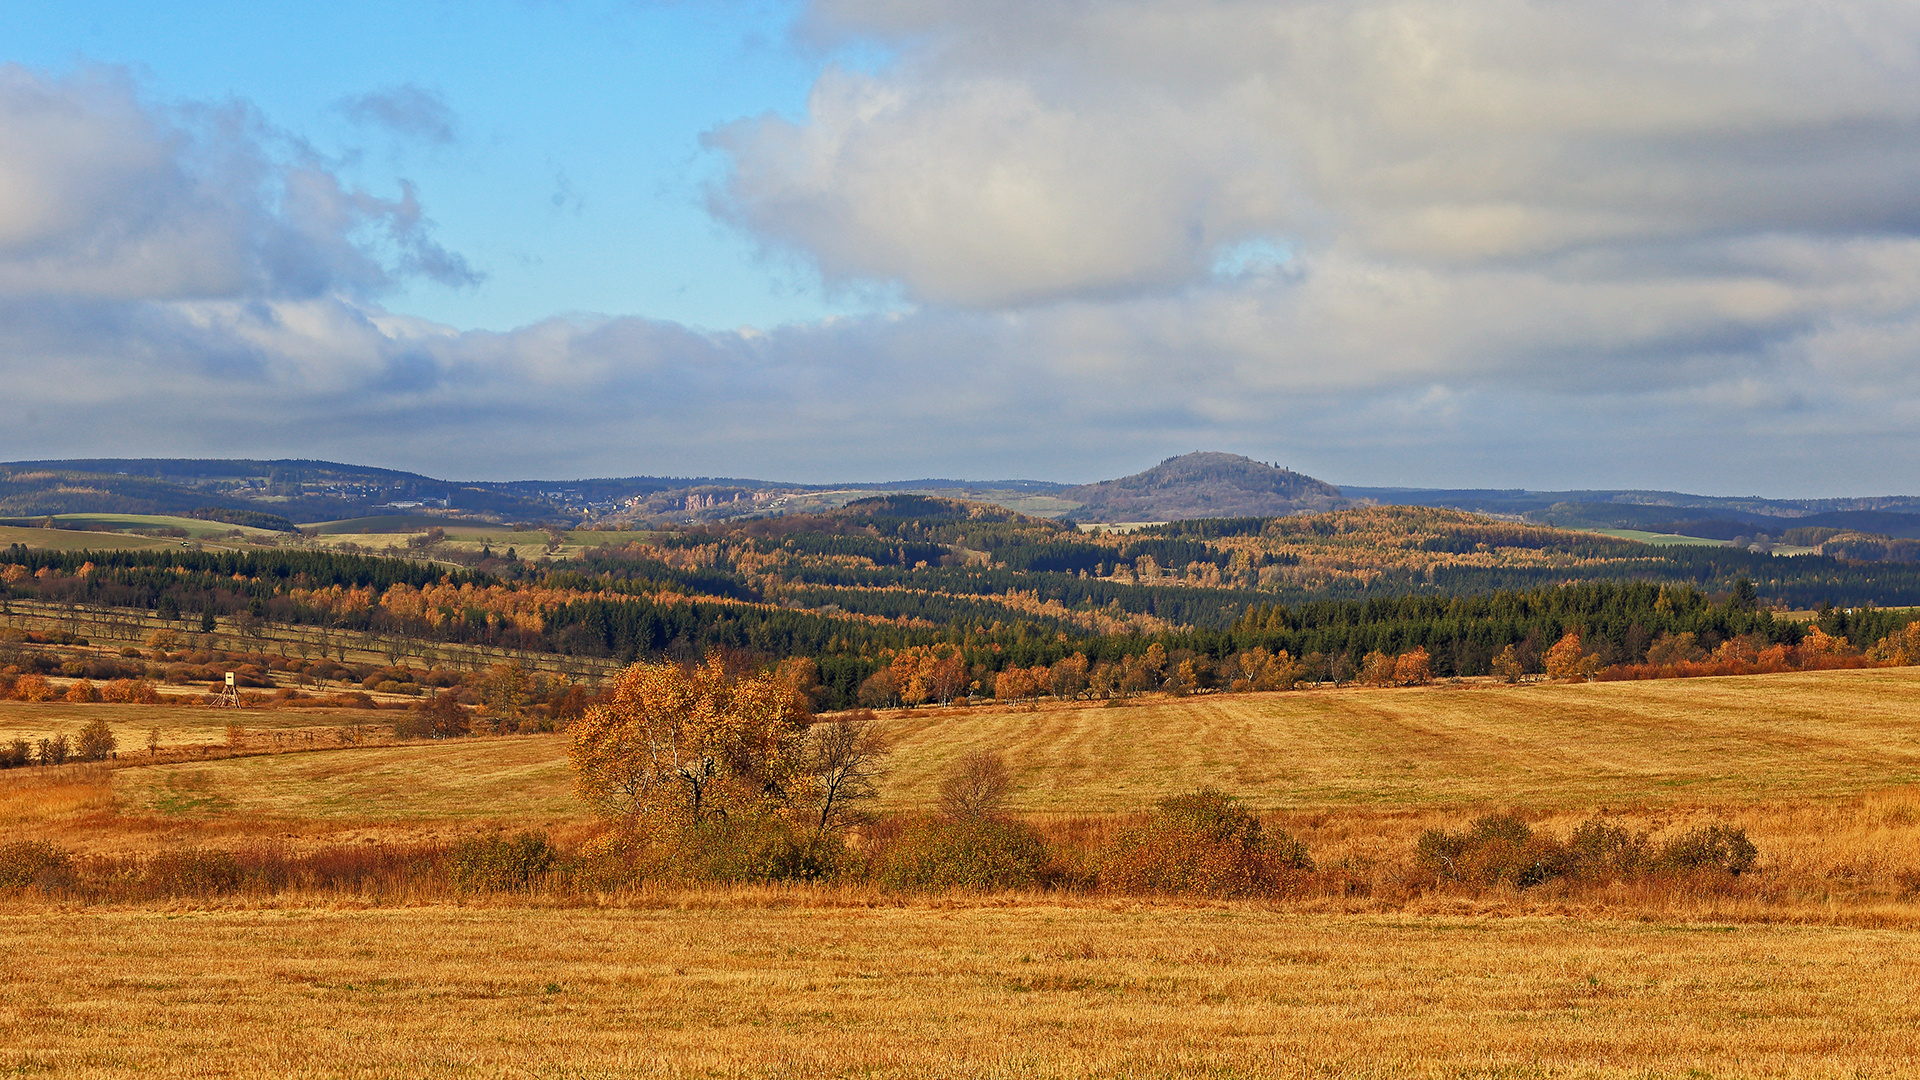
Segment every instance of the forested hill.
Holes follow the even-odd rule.
[[[1855,562],[1823,555],[1782,558],[1730,547],[1659,546],[1437,509],[1369,507],[1315,515],[1181,521],[1128,533],[1092,533],[992,506],[898,493],[854,502],[838,510],[665,530],[583,533],[607,538],[564,561],[490,555],[470,569],[314,549],[314,537],[288,536],[234,551],[0,549],[0,603],[136,610],[191,628],[270,637],[275,626],[326,626],[405,653],[403,641],[479,644],[615,659],[694,658],[716,648],[753,663],[804,656],[816,663],[831,707],[895,701],[895,690],[868,694],[868,683],[908,654],[943,663],[959,655],[967,682],[990,686],[1006,670],[1062,663],[1120,666],[1179,670],[1188,662],[1229,682],[1241,653],[1256,648],[1300,657],[1313,679],[1371,666],[1370,657],[1424,649],[1433,676],[1490,674],[1505,654],[1524,671],[1540,671],[1549,649],[1571,630],[1598,664],[1631,665],[1716,659],[1749,668],[1776,647],[1799,646],[1806,628],[1768,609],[1823,607],[1822,633],[1851,640],[1844,654],[1821,644],[1818,657],[1858,658],[1912,618],[1888,607],[1920,603],[1920,565]],[[406,551],[434,555],[433,538]]]
[[[1197,452],[1168,459],[1146,471],[1126,477],[1062,490],[1058,497],[1085,504],[1074,516],[1088,521],[1167,521],[1200,518],[1279,516],[1305,510],[1324,511],[1348,505],[1338,488],[1308,476],[1231,453]]]

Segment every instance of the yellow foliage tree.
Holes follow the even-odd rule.
[[[1920,665],[1920,619],[1907,624],[1904,628],[1887,635],[1872,649],[1871,658],[1900,666]]]
[[[1424,647],[1417,647],[1412,650],[1399,656],[1395,662],[1395,682],[1402,686],[1425,685],[1432,682],[1430,655]]]
[[[575,789],[597,816],[623,830],[645,834],[687,828],[713,816],[760,811],[783,804],[804,764],[802,751],[810,715],[791,685],[770,674],[730,678],[716,657],[691,671],[675,665],[634,664],[615,680],[609,702],[590,708],[573,726],[569,760],[575,771]]]
[[[1586,680],[1597,673],[1600,667],[1599,656],[1585,651],[1578,632],[1570,630],[1548,651],[1544,659],[1545,672],[1550,679]]]
[[[1397,678],[1397,657],[1375,649],[1366,654],[1362,663],[1362,679],[1371,686],[1392,686]]]
[[[1524,672],[1524,666],[1519,658],[1515,646],[1508,644],[1491,660],[1490,667],[1493,674],[1508,683],[1518,683]]]

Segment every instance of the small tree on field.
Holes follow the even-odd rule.
[[[1000,812],[1013,789],[1013,776],[999,753],[987,750],[974,750],[962,757],[942,781],[939,791],[942,810],[950,817],[961,820],[994,816]]]
[[[515,731],[527,709],[530,699],[530,680],[527,672],[516,662],[494,664],[488,671],[479,688],[482,702],[482,715],[495,734]]]
[[[786,804],[805,762],[802,755],[809,714],[793,688],[769,673],[733,679],[717,657],[692,670],[663,664],[633,664],[614,681],[609,702],[591,707],[573,726],[569,759],[575,770],[575,789],[598,816],[631,833],[693,827],[712,817],[756,812]]]
[[[64,733],[50,738],[43,738],[38,741],[37,754],[39,763],[44,766],[56,766],[65,764],[71,756],[71,745],[68,738]]]
[[[814,725],[806,737],[804,772],[811,782],[818,812],[813,817],[816,835],[824,836],[829,830],[859,823],[866,818],[861,807],[878,796],[877,782],[885,773],[885,759],[891,751],[871,711],[864,711]]]
[[[1418,647],[1413,650],[1398,657],[1395,662],[1395,682],[1400,685],[1425,685],[1432,682],[1430,657],[1425,647]]]
[[[1518,683],[1524,672],[1524,668],[1517,655],[1513,644],[1508,644],[1491,660],[1491,669],[1493,674],[1508,683]]]
[[[1552,679],[1571,679],[1582,680],[1590,678],[1599,671],[1600,661],[1598,656],[1585,652],[1579,634],[1574,631],[1569,631],[1547,652],[1544,663],[1547,676]]]
[[[85,725],[80,731],[77,742],[77,756],[81,761],[99,761],[107,759],[117,750],[117,739],[105,720],[96,718]]]

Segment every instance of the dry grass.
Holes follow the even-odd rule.
[[[1012,906],[782,909],[722,896],[718,908],[609,912],[439,908],[375,911],[74,911],[52,920],[38,910],[0,918],[0,1070],[63,1076],[459,1076],[974,1077],[1159,1076],[1555,1077],[1908,1075],[1920,1008],[1920,958],[1908,933],[1846,928],[1623,923],[1593,920],[1300,916],[1242,908]]]
[[[219,800],[219,813],[280,819],[336,819],[406,821],[450,819],[501,821],[526,825],[585,819],[584,807],[571,795],[571,775],[564,757],[564,741],[551,735],[375,747],[336,752],[266,755],[123,770],[115,777],[118,793],[130,807],[164,812],[169,793],[191,787]]]
[[[0,1071],[61,1076],[842,1076],[1879,1077],[1911,1073],[1911,1032],[1920,1022],[1920,736],[1913,671],[1851,671],[1761,677],[1464,691],[1355,691],[1160,701],[1125,709],[919,710],[886,720],[897,741],[890,805],[924,805],[944,764],[973,747],[1001,748],[1024,775],[1020,806],[1065,848],[1097,847],[1157,796],[1209,783],[1243,793],[1364,889],[1269,905],[1151,903],[1056,895],[901,899],[863,888],[778,887],[548,896],[459,906],[445,888],[402,889],[371,908],[359,893],[248,894],[120,908],[14,895],[0,912]],[[0,841],[43,837],[92,855],[267,844],[292,852],[370,840],[439,842],[498,827],[539,827],[577,839],[585,818],[568,794],[563,737],[513,737],[131,766],[0,773]],[[1746,825],[1763,854],[1758,872],[1703,890],[1633,882],[1597,890],[1433,891],[1407,876],[1417,832],[1520,802],[1537,828],[1562,833],[1596,809],[1659,835],[1713,819]],[[144,732],[138,709],[114,721]],[[234,714],[185,709],[219,724]]]
[[[1625,683],[1390,690],[1361,689],[1147,700],[1130,708],[976,709],[904,712],[887,721],[897,749],[886,798],[894,806],[931,806],[941,772],[957,757],[977,748],[1000,749],[1025,785],[1014,805],[1028,811],[1095,813],[1139,809],[1167,795],[1211,783],[1268,809],[1338,806],[1424,807],[1522,804],[1546,808],[1827,798],[1920,781],[1920,668],[1897,668]]]
[[[319,709],[222,709],[193,704],[132,705],[134,704],[0,701],[0,741],[23,737],[31,740],[64,733],[71,737],[93,719],[105,719],[116,736],[122,758],[144,753],[150,728],[160,728],[163,745],[173,747],[225,742],[227,726],[236,723],[271,742],[274,731],[284,734],[335,728],[354,719],[390,728],[394,713],[363,710]],[[198,692],[200,688],[162,687],[163,692]]]

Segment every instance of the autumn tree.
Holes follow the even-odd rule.
[[[1492,674],[1509,683],[1518,683],[1524,672],[1524,666],[1519,659],[1513,644],[1506,644],[1490,663]]]
[[[717,657],[694,668],[642,663],[627,668],[614,682],[608,702],[591,707],[573,726],[569,759],[575,771],[575,790],[598,816],[626,831],[643,834],[689,828],[717,816],[753,813],[786,804],[805,765],[803,751],[809,714],[790,686],[768,673],[732,678]]]
[[[102,761],[112,756],[118,748],[117,738],[105,720],[96,718],[82,727],[77,738],[76,755],[81,761]]]
[[[1370,685],[1383,687],[1393,685],[1397,675],[1397,657],[1379,650],[1368,652],[1363,660],[1361,678]]]
[[[1691,631],[1675,633],[1662,633],[1650,644],[1645,661],[1651,665],[1664,666],[1696,661],[1704,655],[1696,643],[1696,635]]]
[[[866,708],[884,708],[896,704],[899,699],[897,684],[891,668],[882,668],[861,683],[857,693],[858,704]]]
[[[805,737],[803,772],[811,785],[812,819],[816,836],[823,836],[831,830],[861,823],[866,819],[863,806],[878,797],[878,781],[885,773],[885,759],[891,751],[870,709],[813,725]]]
[[[516,662],[495,664],[487,671],[478,688],[481,699],[481,714],[493,732],[497,734],[516,730],[530,703],[531,689],[528,673]]]
[[[950,817],[961,820],[989,817],[999,813],[1013,789],[1012,775],[1000,753],[977,748],[963,756],[949,771],[940,784],[939,792],[941,809]]]
[[[1174,696],[1181,697],[1194,693],[1199,687],[1201,677],[1195,660],[1190,658],[1181,660],[1167,677],[1164,684],[1165,689]]]
[[[1599,669],[1601,662],[1597,655],[1586,652],[1578,632],[1570,630],[1548,651],[1544,659],[1545,672],[1550,679],[1564,679],[1583,680],[1591,678]]]
[[[427,700],[413,705],[401,719],[395,722],[395,733],[397,737],[443,739],[467,735],[471,727],[467,710],[459,704],[452,692],[443,690]]]
[[[1049,670],[1049,685],[1054,696],[1062,700],[1076,699],[1087,689],[1089,682],[1089,663],[1084,653],[1075,653],[1054,663]]]
[[[994,697],[1003,702],[1020,702],[1034,695],[1037,689],[1027,668],[1010,667],[997,673],[994,678]]]
[[[1432,682],[1430,655],[1424,647],[1417,647],[1412,650],[1399,656],[1395,662],[1395,682],[1402,686],[1425,685]]]
[[[901,701],[908,705],[917,705],[931,701],[943,704],[949,703],[967,684],[967,671],[964,658],[954,645],[944,643],[930,646],[915,646],[900,650],[893,657],[890,666],[894,687]]]

